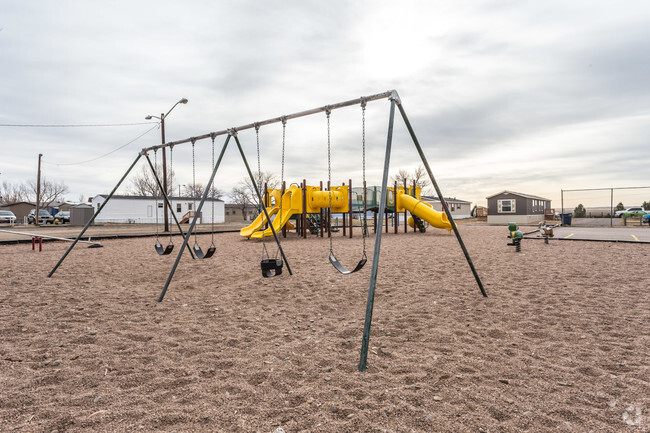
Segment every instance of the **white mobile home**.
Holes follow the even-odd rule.
[[[162,197],[113,195],[95,221],[99,223],[105,222],[126,223],[164,223],[164,201]],[[222,200],[207,198],[201,211],[201,217],[198,223],[221,223],[225,222],[224,202]],[[179,221],[193,216],[193,212],[198,206],[201,200],[188,197],[169,197],[173,212]],[[102,194],[95,196],[92,200],[92,205],[96,212],[109,195]],[[174,221],[170,213],[170,222]],[[214,207],[214,215],[211,213]]]

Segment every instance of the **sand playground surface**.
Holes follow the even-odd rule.
[[[185,253],[163,303],[156,302],[176,255],[156,256],[153,238],[105,240],[103,248],[76,247],[51,279],[46,276],[69,245],[65,242],[45,243],[43,252],[33,251],[29,245],[0,245],[0,432],[152,432],[650,432],[650,312],[649,245],[525,240],[520,254],[507,245],[507,228],[460,225],[461,234],[490,297],[482,298],[455,237],[443,230],[383,235],[367,371],[358,371],[374,237],[368,239],[369,264],[355,275],[339,275],[328,262],[328,239],[287,237],[282,243],[295,275],[264,279],[260,273],[261,244],[232,233],[216,234],[217,252],[212,259],[194,261]],[[337,234],[333,247],[340,261],[352,268],[361,256],[361,238],[345,239]],[[204,249],[211,243],[209,234],[199,237]]]

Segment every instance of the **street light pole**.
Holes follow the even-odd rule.
[[[165,119],[178,104],[187,104],[188,100],[189,99],[183,98],[175,103],[167,113],[161,113],[160,117],[149,115],[144,118],[147,120],[154,118],[160,119],[161,127],[161,134],[162,144],[165,145]],[[166,147],[162,146],[162,166],[163,188],[165,194],[167,194],[168,189],[167,180],[166,153]],[[169,221],[168,208],[166,205],[164,208],[164,232],[169,232]]]
[[[37,180],[36,203],[36,211],[34,225],[39,226],[40,224],[39,218],[40,216],[40,203],[41,181],[41,159],[43,155],[39,153],[38,158],[38,167]]]
[[[164,146],[162,149],[162,164],[163,188],[164,194],[167,194],[168,189],[167,182],[166,151],[166,149]],[[164,205],[164,232],[169,232],[169,223],[168,206]],[[164,122],[165,118],[165,114],[161,112],[161,130],[162,144],[165,144],[165,124]]]

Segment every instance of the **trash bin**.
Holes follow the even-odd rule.
[[[572,213],[565,213],[561,214],[561,219],[562,225],[566,225],[570,226],[572,221]]]

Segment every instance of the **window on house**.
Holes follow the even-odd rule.
[[[225,213],[227,214],[225,215],[227,215],[231,214],[230,213],[229,209],[228,211],[227,209]]]
[[[234,209],[233,208],[232,214],[235,215],[236,214],[236,210]]]
[[[182,204],[178,203],[176,207],[176,212],[178,213],[182,212]]]
[[[193,207],[193,203],[188,203],[188,210],[191,211]]]
[[[163,202],[159,202],[157,205],[158,208],[163,208]]]
[[[512,200],[508,199],[509,200],[499,200],[497,201],[498,209],[498,213],[515,213],[516,211],[516,200]]]

